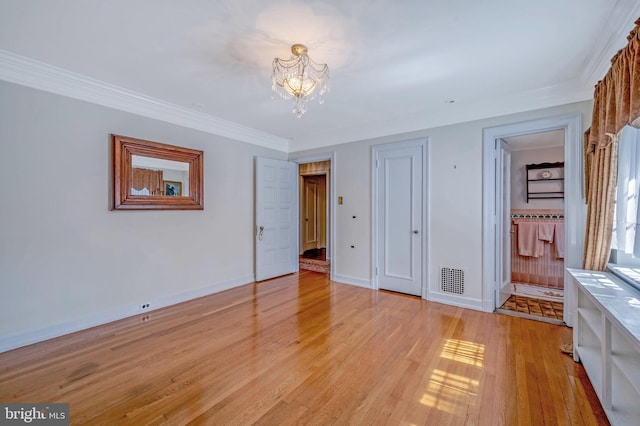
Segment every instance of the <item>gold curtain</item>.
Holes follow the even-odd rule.
[[[583,268],[593,270],[604,270],[609,259],[617,176],[617,135],[625,125],[632,124],[640,117],[640,18],[628,37],[629,44],[612,58],[612,66],[603,79],[596,86],[594,93],[594,102],[591,128],[585,136],[585,186],[587,205],[587,224],[583,262]]]
[[[589,142],[599,148],[603,148],[610,144],[625,125],[633,123],[640,117],[640,19],[637,19],[636,25],[627,38],[629,42],[627,46],[619,51],[612,59],[612,66],[604,78],[596,86],[594,94],[594,102],[592,122],[590,131]]]
[[[614,212],[617,175],[617,140],[613,140],[607,147],[593,150],[590,154],[592,166],[587,197],[588,208],[587,213],[586,235],[583,262],[583,269],[604,271],[609,258]]]
[[[590,179],[590,175],[592,168],[591,166],[595,149],[595,145],[590,145],[589,140],[590,128],[584,133],[583,144],[583,166],[584,191],[583,195],[586,203],[588,199]]]
[[[132,168],[132,187],[138,191],[147,188],[150,195],[163,195],[163,172],[160,170],[155,170],[136,168]]]

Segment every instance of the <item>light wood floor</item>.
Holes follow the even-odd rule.
[[[570,328],[497,314],[489,314],[424,301],[417,298],[329,282],[326,275],[304,270],[300,274],[242,287],[20,349],[0,354],[0,402],[70,402],[71,424],[195,424],[246,425],[323,424],[466,425],[592,425],[608,423],[582,367],[557,349],[560,344],[570,341]]]

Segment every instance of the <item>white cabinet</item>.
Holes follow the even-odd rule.
[[[582,363],[608,417],[612,425],[623,425],[636,424],[640,418],[640,292],[608,272],[568,269],[573,278],[575,305],[573,310],[575,314],[573,335],[574,345],[574,359]]]

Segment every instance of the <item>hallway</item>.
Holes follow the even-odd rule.
[[[322,248],[320,249],[311,249],[306,251],[301,255],[299,257],[299,269],[325,273],[330,273],[330,263],[326,257],[326,249]]]

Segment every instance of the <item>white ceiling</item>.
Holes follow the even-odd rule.
[[[322,1],[206,0],[0,0],[0,49],[124,88],[151,97],[292,141],[290,151],[410,131],[486,117],[590,99],[594,83],[606,73],[611,55],[626,43],[626,37],[640,11],[639,0],[419,0],[326,0]],[[270,76],[273,57],[288,58],[291,43],[306,43],[312,60],[330,65],[330,90],[322,106],[313,101],[302,119],[295,118],[289,101],[272,97]]]

